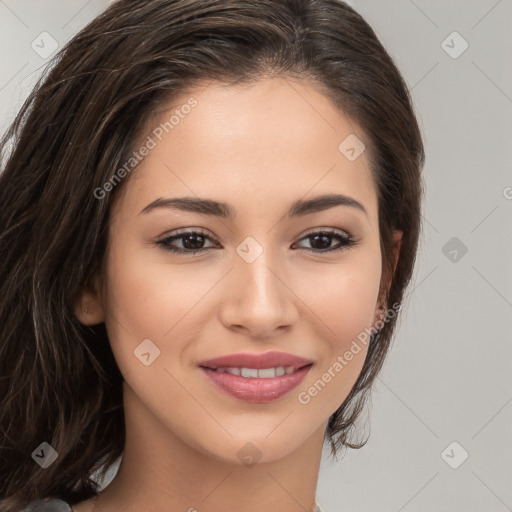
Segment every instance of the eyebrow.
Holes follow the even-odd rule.
[[[155,200],[142,209],[140,214],[145,214],[157,208],[169,208],[198,213],[233,220],[236,215],[236,211],[228,204],[209,199],[205,199],[192,197],[182,197],[178,198],[159,198]],[[340,194],[329,194],[320,196],[307,200],[299,200],[293,203],[289,209],[288,216],[293,217],[302,216],[322,211],[339,206],[345,206],[354,208],[360,210],[368,217],[368,213],[363,205],[352,197]]]

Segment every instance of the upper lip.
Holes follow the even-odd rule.
[[[199,366],[212,369],[223,368],[244,368],[261,369],[292,366],[295,368],[301,368],[314,362],[307,359],[282,352],[274,351],[259,354],[249,353],[240,353],[221,356],[213,359],[205,360],[199,363]]]

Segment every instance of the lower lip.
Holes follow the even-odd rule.
[[[209,368],[201,367],[201,369],[206,375],[216,386],[229,395],[245,401],[260,403],[269,402],[277,399],[286,394],[299,385],[309,371],[312,365],[301,368],[291,374],[272,378],[247,378],[227,373],[217,372]]]

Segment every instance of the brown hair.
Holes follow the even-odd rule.
[[[361,127],[370,142],[371,168],[378,189],[380,237],[383,267],[381,290],[386,304],[400,304],[413,271],[420,229],[421,175],[425,152],[407,88],[396,66],[368,24],[352,8],[336,0],[118,0],[82,30],[55,57],[50,68],[38,82],[1,142],[0,207],[0,434],[0,512],[15,512],[37,497],[58,496],[72,503],[95,496],[99,487],[90,476],[102,468],[101,478],[122,453],[125,439],[121,374],[111,351],[104,323],[90,328],[79,323],[73,308],[83,286],[102,274],[111,204],[129,177],[98,201],[93,192],[107,182],[129,157],[138,131],[163,104],[203,80],[218,80],[228,84],[249,83],[266,77],[287,76],[318,83],[326,95]],[[397,319],[395,315],[371,340],[362,372],[346,400],[330,418],[326,434],[334,454],[339,447],[361,447],[348,438],[388,350]],[[44,470],[31,458],[35,449],[47,441],[59,456]],[[400,254],[394,273],[392,229],[403,230]]]

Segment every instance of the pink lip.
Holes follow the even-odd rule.
[[[301,368],[288,375],[271,378],[247,378],[226,373],[221,373],[206,367],[201,367],[201,369],[206,375],[216,386],[229,395],[242,400],[259,403],[269,402],[279,398],[292,390],[299,385],[311,368],[311,365]]]
[[[242,353],[228,355],[200,362],[199,365],[209,380],[220,389],[231,396],[246,401],[260,403],[272,401],[286,394],[299,385],[311,368],[313,361],[282,352],[273,351],[261,354]],[[247,368],[260,369],[282,367],[289,367],[294,366],[294,372],[290,374],[272,378],[250,378],[214,371],[218,368]]]
[[[298,369],[309,364],[313,363],[313,361],[282,352],[274,351],[270,351],[262,354],[240,353],[223,356],[200,362],[197,366],[213,369],[222,367],[249,368],[259,369],[272,368],[282,366],[292,366]]]

